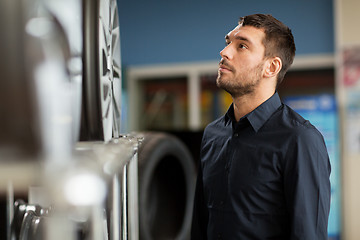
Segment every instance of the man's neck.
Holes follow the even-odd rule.
[[[233,102],[234,114],[236,121],[239,121],[242,117],[251,112],[271,97],[274,93],[275,92],[269,91],[264,91],[266,92],[256,93],[252,93],[241,96],[234,98],[233,96]]]

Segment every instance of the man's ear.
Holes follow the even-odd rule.
[[[264,74],[266,75],[264,76],[269,78],[271,77],[275,77],[280,71],[282,67],[282,62],[280,58],[278,57],[268,58]]]

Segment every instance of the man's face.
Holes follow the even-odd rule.
[[[218,87],[222,88],[228,92],[234,97],[242,96],[254,92],[261,81],[264,68],[264,58],[265,48],[262,42],[265,36],[264,31],[251,26],[243,26],[239,25],[226,35],[226,46],[220,53],[222,58],[219,65],[218,76],[216,82]]]

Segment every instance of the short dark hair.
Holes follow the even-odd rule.
[[[243,26],[251,26],[255,27],[259,29],[263,29],[265,33],[265,39],[264,37],[263,42],[265,49],[265,57],[279,57],[282,61],[282,68],[278,75],[277,82],[277,86],[281,83],[287,71],[293,62],[294,57],[296,49],[293,36],[290,28],[272,16],[268,14],[254,14],[239,18],[239,23]]]

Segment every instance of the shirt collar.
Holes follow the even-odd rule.
[[[256,132],[257,132],[270,117],[281,105],[282,104],[279,96],[277,92],[273,95],[267,100],[251,112],[243,117],[242,119],[246,118]],[[225,116],[225,120],[227,123],[230,119],[233,122],[237,121],[235,119],[233,105],[232,103]]]

